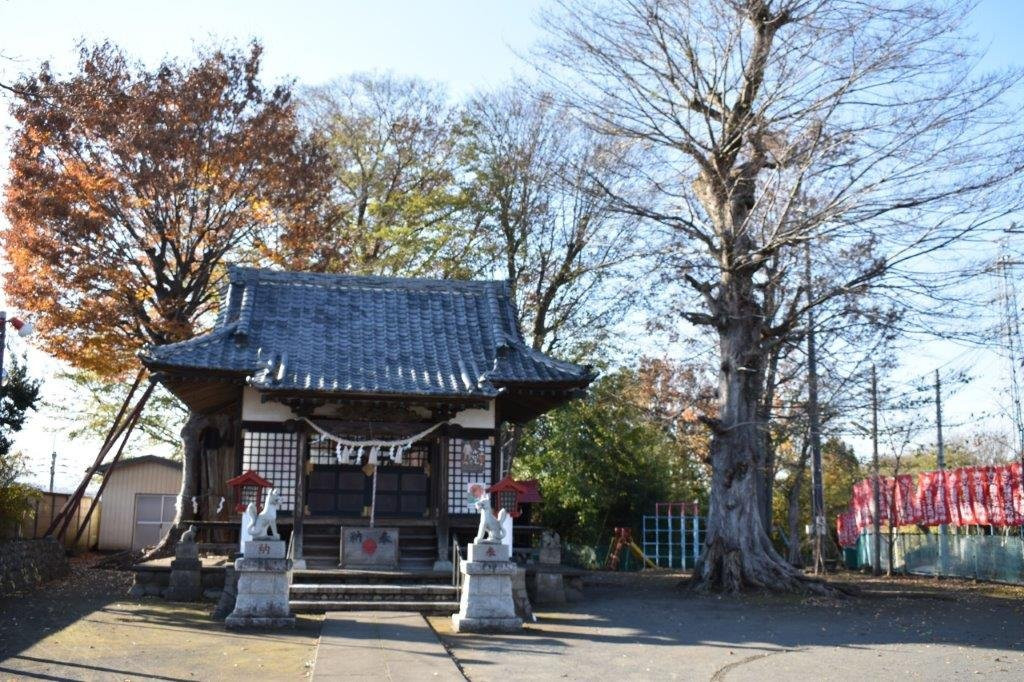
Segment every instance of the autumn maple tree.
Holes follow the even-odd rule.
[[[75,366],[113,377],[135,365],[134,353],[145,343],[165,343],[190,337],[214,302],[223,260],[267,239],[273,228],[304,218],[313,207],[322,182],[322,164],[298,131],[288,86],[266,89],[257,80],[262,49],[256,44],[246,51],[211,50],[192,65],[167,60],[151,71],[131,62],[119,48],[107,43],[81,49],[78,73],[63,78],[44,64],[38,73],[21,79],[11,110],[18,127],[14,135],[5,209],[10,225],[0,235],[12,268],[4,287],[14,306],[34,311],[45,350]]]
[[[0,234],[11,269],[3,286],[13,306],[35,312],[41,345],[58,358],[114,381],[137,368],[136,353],[145,344],[161,344],[189,338],[210,321],[227,260],[242,261],[256,257],[292,225],[317,218],[331,163],[300,130],[289,85],[266,88],[259,81],[262,48],[255,43],[246,49],[210,49],[200,52],[193,63],[167,59],[152,69],[132,61],[115,45],[81,46],[78,69],[70,75],[56,74],[47,64],[16,83],[11,110],[16,123],[4,210],[10,223]],[[187,495],[195,455],[186,435],[201,427],[202,416],[191,415],[185,427],[185,485],[181,495]]]

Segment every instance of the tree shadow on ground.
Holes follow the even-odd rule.
[[[734,597],[697,595],[679,587],[679,581],[648,581],[638,578],[636,584],[622,583],[589,585],[583,602],[562,607],[535,606],[539,621],[514,634],[486,635],[441,633],[454,648],[461,664],[491,665],[493,654],[531,653],[542,656],[556,656],[574,649],[575,642],[601,643],[607,656],[629,655],[635,646],[678,647],[696,646],[730,650],[771,653],[817,647],[865,649],[888,645],[926,644],[1020,651],[1024,646],[1024,595],[998,594],[966,584],[908,581],[851,581],[859,595],[833,599],[763,594]]]
[[[72,563],[71,571],[68,576],[51,581],[23,594],[0,599],[0,661],[27,649],[40,640],[65,628],[76,621],[118,600],[124,599],[132,583],[132,573],[121,571],[92,569],[80,564]]]
[[[20,655],[37,643],[77,622],[92,623],[99,627],[109,625],[111,621],[142,629],[165,629],[170,637],[187,632],[199,632],[214,636],[221,635],[235,642],[269,643],[275,641],[284,642],[317,634],[320,624],[318,619],[306,616],[297,616],[295,630],[272,630],[226,631],[223,623],[211,618],[213,602],[172,603],[153,598],[132,601],[126,596],[133,580],[131,572],[74,567],[70,576],[44,584],[25,594],[0,599],[0,660],[26,658]]]

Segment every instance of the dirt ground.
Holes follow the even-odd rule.
[[[467,678],[476,682],[518,680],[788,680],[798,677],[835,680],[950,679],[980,676],[997,679],[1024,679],[1024,589],[929,579],[874,579],[848,573],[835,578],[858,592],[858,596],[836,599],[759,595],[736,598],[696,596],[681,588],[681,575],[661,572],[638,574],[589,574],[584,602],[557,608],[538,608],[539,620],[515,635],[452,634],[448,618],[430,618],[430,623]],[[210,606],[127,600],[131,573],[87,568],[88,560],[77,560],[71,576],[22,596],[0,600],[0,680],[302,680],[312,672],[322,619],[304,616],[295,631],[233,633],[209,619]],[[356,647],[342,658],[349,665],[366,653]]]
[[[295,631],[252,632],[242,633],[225,631],[222,624],[210,620],[211,605],[171,604],[157,600],[130,601],[126,597],[132,581],[131,572],[89,569],[90,557],[73,560],[72,574],[23,596],[0,600],[0,680],[299,680],[310,676],[320,629],[320,617],[301,617]]]
[[[453,634],[446,618],[431,618],[431,622],[468,678],[474,682],[551,679],[584,680],[770,680],[813,679],[846,680],[960,679],[968,676],[998,679],[1024,679],[1024,589],[929,579],[873,579],[850,573],[836,577],[860,594],[843,599],[802,598],[765,595],[736,598],[694,595],[681,588],[682,576],[668,573],[594,574],[588,577],[585,602],[555,609],[538,608],[538,623],[529,624],[521,634],[497,636]]]

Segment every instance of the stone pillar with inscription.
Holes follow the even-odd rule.
[[[468,545],[467,558],[460,563],[463,580],[459,612],[452,616],[453,628],[456,632],[510,632],[520,630],[524,621],[516,615],[512,581],[516,566],[510,560],[509,546],[498,542],[477,542]]]
[[[289,608],[289,573],[293,562],[286,557],[287,547],[283,540],[257,539],[245,543],[244,556],[236,560],[235,567],[238,577],[234,611],[224,621],[229,629],[294,627],[295,619]]]

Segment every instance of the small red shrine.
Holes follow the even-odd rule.
[[[542,501],[539,491],[539,484],[537,480],[516,481],[511,476],[507,476],[488,488],[495,511],[505,508],[512,519],[519,518],[523,512],[521,505]]]
[[[273,487],[272,483],[260,476],[254,471],[250,469],[238,476],[228,480],[227,484],[233,489],[235,502],[235,511],[244,512],[250,502],[255,503],[257,510],[261,509],[263,490]]]

